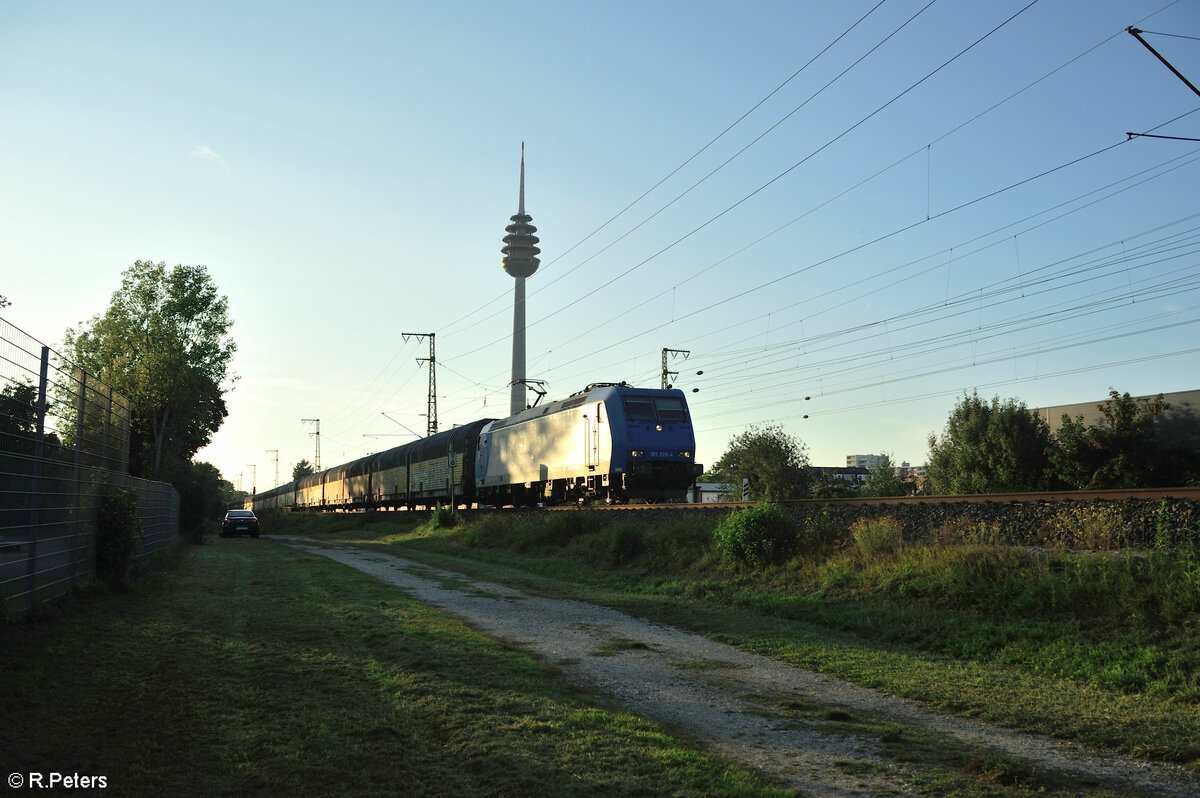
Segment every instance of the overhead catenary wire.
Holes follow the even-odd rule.
[[[1043,211],[1036,214],[1032,214],[1032,215],[1026,217],[1026,220],[1033,219],[1042,214],[1046,212],[1047,211]],[[1164,162],[1164,164],[1160,164],[1160,168],[1166,164],[1170,164],[1173,161],[1176,161],[1180,159],[1178,158],[1176,159],[1172,159],[1172,161],[1170,161]],[[1064,205],[1069,204],[1070,201],[1067,202],[1069,203],[1063,203],[1057,206],[1056,205],[1054,209],[1062,207]],[[1115,183],[1109,185],[1111,186],[1118,185],[1123,181],[1116,181]],[[1089,192],[1082,196],[1086,197],[1096,192],[1092,191],[1094,192]],[[1043,224],[1046,222],[1042,222],[1038,224]],[[981,236],[978,238],[982,238],[985,236]],[[1181,159],[1184,156],[1180,156]],[[1005,228],[1001,228],[1002,231]],[[1029,277],[1028,273],[1026,276]],[[1124,189],[1119,189],[1122,190],[1126,190]],[[1145,179],[1149,179],[1151,178],[1147,178]],[[1037,226],[1036,224],[1035,227]]]
[[[804,342],[807,346],[806,355],[810,356],[820,351],[814,344],[819,340],[836,340],[836,337],[853,334],[855,330],[866,332],[877,329],[887,323],[894,324],[891,328],[895,333],[905,328],[894,326],[897,321],[906,318],[913,318],[915,323],[927,324],[931,321],[943,321],[947,311],[952,311],[957,314],[974,312],[969,306],[965,312],[955,308],[973,303],[977,293],[981,301],[984,297],[983,292],[970,291],[953,302],[939,303],[923,308],[918,308],[901,315],[894,315],[889,318],[819,337],[811,337]],[[1152,256],[1168,256],[1174,257],[1195,256],[1200,249],[1196,239],[1200,238],[1200,234],[1194,229],[1187,232],[1146,244],[1144,253],[1135,248],[1131,250],[1124,256],[1108,258],[1107,265],[1115,271],[1125,268],[1124,262],[1129,259],[1148,258]],[[1104,262],[1098,264],[1067,267],[1061,270],[1065,276],[1072,276],[1076,278],[1074,284],[1085,284],[1096,279],[1095,270],[1101,268]],[[753,365],[754,361],[748,358],[755,351],[766,351],[761,348],[749,351],[732,350],[728,356],[731,361],[743,364]],[[1043,271],[1045,267],[1026,273],[1026,287],[1049,282],[1050,277],[1044,276],[1036,278],[1032,275]],[[707,370],[721,372],[723,365],[720,360],[711,356],[704,364]],[[1133,288],[1131,284],[1129,289],[1120,289],[1114,301],[1124,301],[1133,296]],[[793,341],[785,341],[772,348],[777,351],[794,347],[799,342]],[[1151,286],[1152,289],[1174,290],[1172,284],[1156,283]],[[999,282],[990,295],[1003,296],[1005,286]],[[939,312],[941,317],[920,321],[922,316],[926,316],[935,311]],[[1191,248],[1183,253],[1172,252],[1175,249],[1182,248],[1185,244]],[[1070,286],[1054,285],[1048,290],[1060,290]],[[856,357],[865,358],[871,353],[869,349],[867,353],[861,353]],[[1191,241],[1181,241],[1184,235],[1190,235]],[[969,331],[952,333],[956,336],[970,333]],[[788,368],[787,372],[796,373],[798,369]],[[825,364],[818,361],[814,366],[818,368]],[[836,362],[843,363],[846,358],[840,357]],[[1010,293],[1014,290],[1011,285],[1006,288]],[[1000,301],[1014,301],[1011,297]],[[1161,276],[1155,276],[1154,280],[1161,280]],[[1184,268],[1194,269],[1194,264]],[[1060,308],[1060,312],[1065,312],[1065,308]],[[1157,249],[1150,248],[1157,244]],[[1123,295],[1128,290],[1128,296]]]
[[[803,65],[697,150],[624,207],[577,242],[549,261],[542,268],[543,276],[557,263],[624,215],[729,133],[742,122],[801,74],[878,10],[887,0],[879,1]],[[498,301],[493,300],[446,325],[452,330],[451,334],[464,332],[476,324],[454,331],[453,327]],[[572,268],[565,274],[570,274],[594,258],[595,254]],[[633,228],[634,231],[659,213],[661,209]],[[531,299],[547,286],[543,285],[531,292]],[[498,311],[487,318],[493,318],[504,311]],[[627,236],[631,230],[615,240],[620,240]],[[565,275],[561,275],[550,283],[560,280]],[[611,247],[611,242],[600,253]],[[695,189],[695,184],[688,191]]]
[[[460,378],[466,379],[473,384],[482,387],[486,387],[487,379],[481,381],[476,378],[468,378],[460,372],[456,372]],[[598,350],[590,355],[582,355],[578,353],[572,353],[572,359],[578,359],[583,360],[588,359],[593,355],[605,350]],[[465,357],[465,355],[459,355],[458,353],[454,353],[454,358]],[[556,346],[561,347],[564,345],[561,341],[557,341]],[[612,345],[611,341],[606,343],[606,347]],[[704,309],[707,310],[711,310],[711,307]],[[687,318],[687,316],[683,316],[680,318]]]
[[[628,276],[638,269],[685,241],[780,180],[911,92],[1009,24],[1039,1],[1032,1],[965,47],[850,126],[804,157],[719,212],[647,257],[579,297],[553,311],[530,325],[535,326],[564,312]],[[463,358],[482,351],[487,345],[459,354],[455,358]],[[1025,180],[1032,180],[1073,164],[1073,162]],[[1019,183],[976,200],[977,202],[1021,184]],[[966,203],[937,216],[958,210],[974,203]],[[1096,152],[1077,160],[1082,160],[1100,153]],[[910,225],[903,230],[911,229],[914,225]]]

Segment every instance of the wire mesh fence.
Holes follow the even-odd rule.
[[[25,609],[33,603],[57,597],[94,574],[96,518],[100,499],[117,488],[127,488],[135,492],[144,531],[134,556],[144,558],[169,544],[178,531],[179,497],[173,486],[129,476],[130,404],[127,398],[23,331],[0,318],[0,594],[7,609]]]

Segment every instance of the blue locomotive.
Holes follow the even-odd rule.
[[[437,505],[528,505],[579,502],[594,498],[610,503],[683,499],[703,468],[695,462],[695,437],[684,393],[678,390],[641,389],[622,384],[593,384],[563,400],[535,406],[506,419],[484,419],[341,465],[256,495],[249,502],[255,511],[288,508],[335,510],[412,508]]]

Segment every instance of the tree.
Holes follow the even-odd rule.
[[[204,266],[177,266],[167,269],[166,264],[137,261],[124,273],[121,288],[113,293],[108,311],[65,333],[65,350],[74,363],[126,395],[132,401],[130,470],[135,476],[160,477],[167,462],[184,462],[209,441],[227,414],[224,396],[234,378],[228,367],[236,346],[229,334],[228,300],[219,294]]]
[[[930,449],[928,477],[932,493],[955,494],[1032,491],[1047,489],[1049,479],[1049,452],[1052,445],[1048,425],[1021,402],[1012,398],[1002,402],[995,396],[989,404],[973,393],[957,403],[948,420],[942,438],[931,433],[928,439]]]
[[[223,479],[218,469],[209,462],[185,462],[175,466],[169,480],[180,492],[180,528],[185,538],[191,543],[201,543],[206,526],[211,522],[220,518],[226,506],[227,488],[232,490],[232,485]]]
[[[29,382],[13,382],[0,389],[0,451],[35,455],[37,435],[40,427],[43,435],[44,455],[50,457],[60,444],[60,440],[54,432],[46,429],[44,423],[40,423],[41,414],[38,403],[39,389]],[[48,412],[53,405],[48,400],[44,408]]]
[[[883,454],[876,465],[868,469],[868,480],[859,493],[865,497],[881,497],[905,495],[908,491],[904,483],[897,477],[895,467],[889,455]]]
[[[741,498],[741,487],[743,478],[750,479],[750,499],[757,501],[776,501],[789,498],[806,489],[808,459],[806,447],[802,441],[785,433],[780,425],[760,428],[752,424],[747,430],[731,438],[728,449],[709,470],[704,480],[729,485],[737,499]]]
[[[839,476],[836,469],[816,467],[809,469],[809,491],[812,498],[821,499],[854,498],[859,497],[859,485]]]
[[[311,475],[315,473],[314,467],[306,459],[302,459],[294,465],[292,473],[292,480],[295,481]]]
[[[32,384],[21,382],[13,382],[0,390],[0,451],[16,452],[24,454],[34,454],[34,440],[37,430],[38,409],[37,404],[38,388]]]
[[[1109,399],[1097,406],[1102,418],[1099,424],[1084,427],[1082,414],[1073,419],[1064,414],[1051,457],[1058,477],[1072,487],[1080,489],[1129,488],[1163,486],[1177,483],[1182,475],[1176,472],[1176,457],[1154,435],[1154,422],[1169,406],[1161,394],[1151,398],[1136,399],[1110,388]]]

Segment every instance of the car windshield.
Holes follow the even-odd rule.
[[[229,511],[227,514],[227,518],[253,518],[254,514],[250,511],[241,510],[239,511]]]

